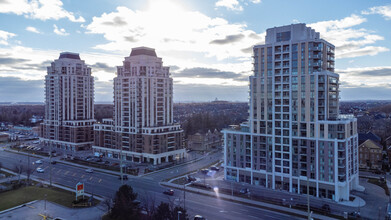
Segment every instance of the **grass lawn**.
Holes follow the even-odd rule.
[[[59,189],[47,188],[42,188],[34,186],[27,187],[23,187],[16,190],[7,191],[0,194],[0,211],[35,200],[45,200],[45,194],[47,194],[47,200],[68,207],[72,207],[72,202],[75,198],[74,194],[70,192]]]

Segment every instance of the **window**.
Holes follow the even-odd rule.
[[[285,32],[283,32],[277,33],[276,40],[278,42],[285,41],[289,41],[291,37],[291,32],[289,31]]]

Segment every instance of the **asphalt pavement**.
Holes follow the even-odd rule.
[[[15,170],[15,167],[22,165],[25,169],[29,166],[27,161],[30,160],[30,168],[36,169],[37,167],[45,169],[44,173],[33,172],[32,176],[49,181],[50,177],[50,165],[52,168],[52,182],[57,183],[72,188],[79,182],[84,182],[85,186],[86,192],[105,197],[112,198],[121,184],[118,175],[114,175],[100,172],[87,173],[84,168],[58,163],[51,166],[48,158],[42,159],[44,164],[36,164],[35,161],[39,159],[31,156],[30,159],[26,155],[22,155],[5,151],[0,151],[0,160],[4,168]],[[206,167],[212,163],[217,162],[222,158],[221,151],[204,157],[195,162],[184,164],[140,177],[128,175],[129,179],[123,183],[131,185],[139,195],[139,199],[149,204],[152,200],[157,205],[161,202],[169,202],[178,205],[184,206],[183,191],[176,190],[174,196],[167,196],[162,193],[166,188],[161,186],[159,182],[163,180],[186,174],[186,173]],[[263,209],[244,205],[237,203],[224,200],[216,200],[215,198],[188,192],[186,195],[186,208],[191,217],[199,213],[209,219],[286,219],[293,218],[284,214]]]

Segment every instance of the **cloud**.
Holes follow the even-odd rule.
[[[99,71],[112,72],[112,73],[116,72],[116,68],[114,67],[112,67],[105,63],[98,62],[92,65],[89,66],[91,67],[93,72],[95,71]]]
[[[19,64],[30,60],[27,59],[13,58],[9,57],[0,57],[0,65],[6,65]]]
[[[38,31],[35,27],[29,26],[25,28],[27,29],[26,30],[30,32],[37,33],[38,33],[39,35],[40,31]]]
[[[249,1],[255,4],[261,3],[261,0],[251,0]]]
[[[44,80],[24,80],[18,77],[0,77],[0,94],[2,94],[0,97],[0,102],[12,102],[31,101],[42,102],[44,99]]]
[[[68,11],[63,8],[63,3],[59,0],[29,0],[31,1],[25,0],[2,0],[0,3],[0,13],[8,13],[20,15],[23,15],[28,18],[43,20],[43,21],[52,19],[57,20],[62,18],[66,18],[73,22],[85,22],[85,19],[80,15],[77,19],[73,13]]]
[[[235,101],[246,101],[248,97],[248,85],[236,86],[213,85],[213,86],[201,84],[179,84],[174,82],[174,87],[173,85],[174,93],[174,102],[190,102],[188,101],[197,102],[213,101],[216,97],[220,100]]]
[[[0,45],[8,45],[8,39],[13,37],[17,35],[16,34],[5,31],[0,30]]]
[[[198,67],[194,68],[187,68],[178,72],[175,72],[171,74],[175,77],[179,77],[198,78],[216,78],[231,79],[239,81],[248,81],[248,76],[228,71],[221,71],[217,69]]]
[[[237,11],[243,11],[243,7],[241,6],[237,0],[218,0],[215,4],[216,7],[224,7],[230,10]]]
[[[384,40],[384,37],[374,34],[373,35],[373,31],[362,28],[355,28],[355,26],[359,25],[367,21],[366,18],[353,14],[353,15],[344,18],[339,20],[335,20],[323,21],[307,25],[317,30],[316,31],[321,33],[321,37],[328,41],[336,46],[336,58],[348,58],[369,55],[375,55],[381,52],[388,51],[389,49],[385,47],[379,46],[368,46],[375,43],[380,40]]]
[[[366,11],[362,11],[362,14],[366,15],[373,14],[377,14],[381,15],[387,20],[391,20],[391,5],[387,5],[385,6],[378,6],[370,8]]]
[[[391,79],[391,66],[381,66],[377,67],[371,67],[353,68],[349,68],[342,70],[338,70],[338,73],[343,74],[345,74],[357,76],[362,76],[369,77],[367,76],[374,77],[381,77],[384,79],[383,77],[387,77]]]
[[[218,44],[220,45],[229,44],[242,40],[245,36],[242,34],[238,34],[236,35],[229,35],[227,36],[223,39],[217,39],[210,42],[210,44]]]
[[[210,17],[200,12],[187,9],[166,0],[155,1],[145,10],[133,10],[126,7],[117,7],[115,11],[108,13],[104,13],[99,16],[93,17],[92,22],[86,26],[87,33],[92,34],[102,34],[108,42],[96,45],[94,48],[108,51],[119,51],[128,53],[130,48],[142,45],[158,49],[160,54],[167,54],[174,49],[179,53],[189,53],[193,54],[191,59],[180,58],[176,57],[175,60],[181,62],[182,67],[199,66],[199,60],[209,58],[215,63],[230,58],[251,58],[240,49],[246,48],[259,42],[257,33],[248,29],[247,25],[243,23],[231,23],[224,19],[219,17]],[[228,42],[233,39],[236,43],[228,47],[221,43]],[[164,60],[174,60],[173,57],[165,56]],[[158,17],[159,19],[150,20],[151,17]],[[210,44],[213,40],[216,44]],[[232,35],[237,37],[231,37],[225,38]]]
[[[64,28],[58,28],[57,25],[54,24],[53,26],[54,28],[53,32],[58,35],[65,36],[69,35]]]

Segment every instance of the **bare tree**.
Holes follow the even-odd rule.
[[[110,198],[106,197],[103,201],[103,205],[106,206],[107,210],[107,213],[110,215],[113,204],[112,198]]]
[[[358,132],[361,133],[366,133],[372,130],[374,123],[374,119],[369,116],[364,116],[359,118],[358,119],[357,126],[358,128]]]
[[[18,173],[18,183],[20,183],[21,175],[23,171],[23,165],[21,164],[17,165],[16,164],[14,169],[15,169],[16,173]]]
[[[32,175],[35,170],[32,168],[28,167],[26,170],[27,182],[28,185],[30,185],[30,179],[31,173]]]
[[[148,217],[152,217],[156,211],[156,196],[155,194],[151,194],[145,190],[144,191],[143,195],[140,199],[140,200],[142,203],[144,208],[147,213]]]

